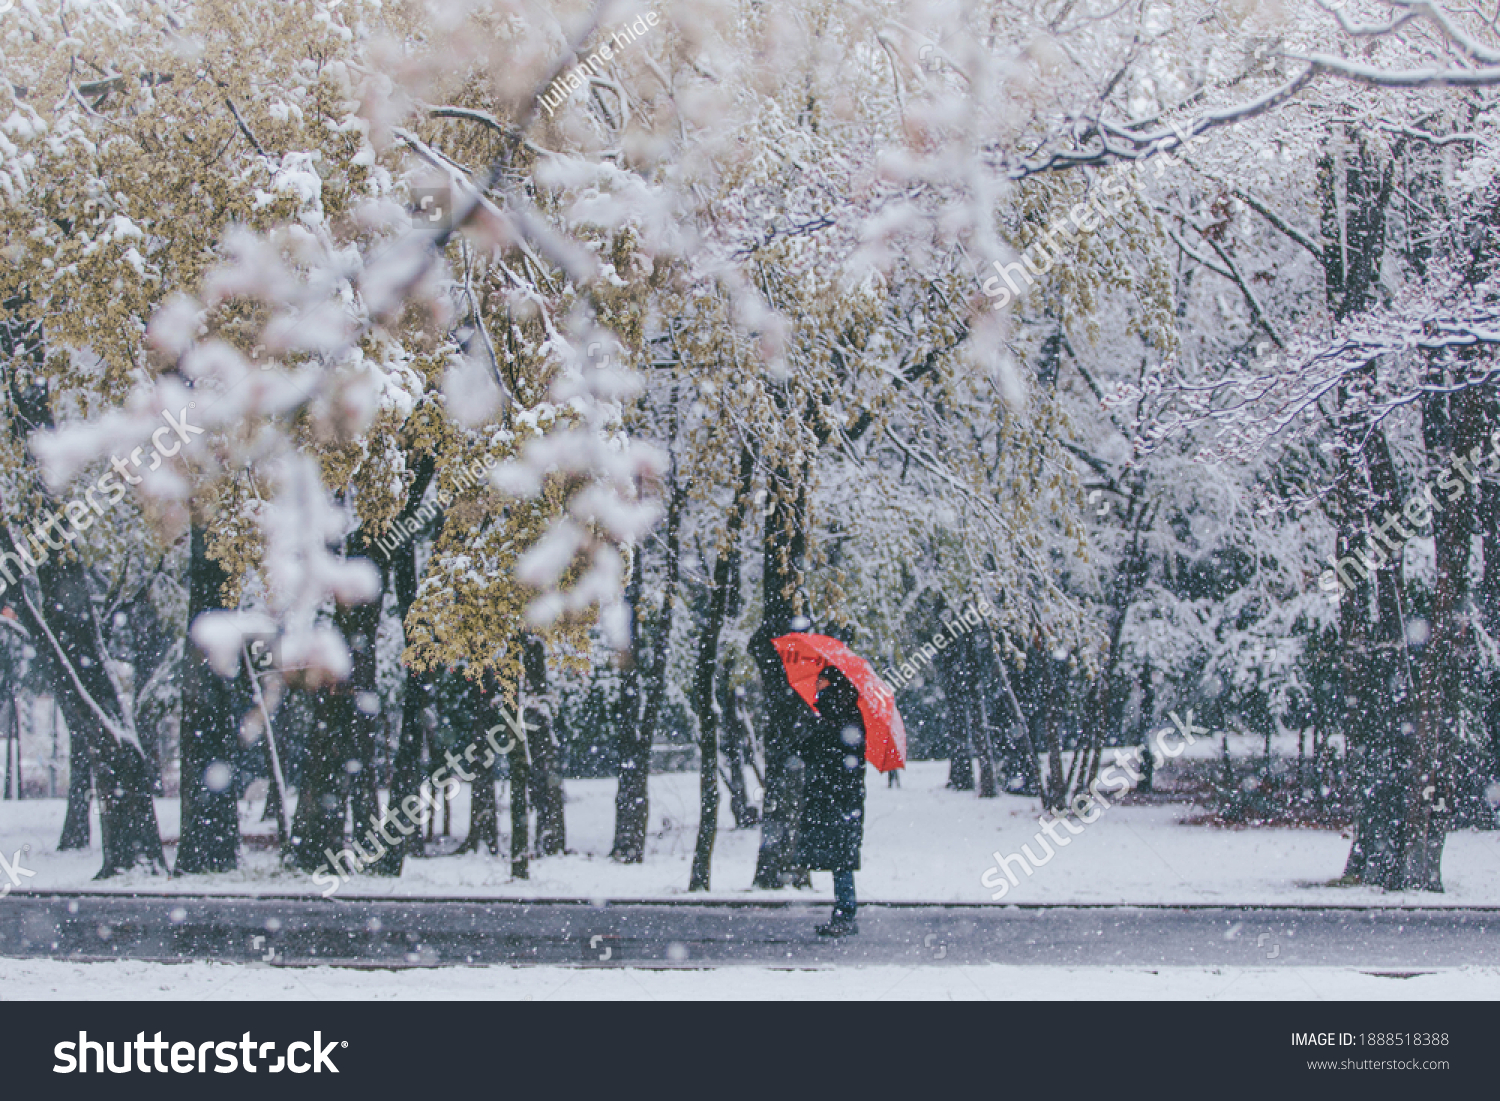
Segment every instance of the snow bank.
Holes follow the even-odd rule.
[[[1375,889],[1325,886],[1341,875],[1349,843],[1338,831],[1309,829],[1230,829],[1181,825],[1198,807],[1117,805],[1011,891],[1000,905],[1037,903],[1391,905],[1500,905],[1500,832],[1463,831],[1449,836],[1443,864],[1446,893],[1385,893]],[[680,773],[651,777],[648,852],[643,865],[620,865],[611,860],[614,780],[566,781],[568,855],[532,860],[530,881],[511,881],[508,858],[476,854],[409,861],[401,879],[355,876],[340,896],[662,899],[686,898],[697,817],[697,775]],[[986,800],[944,789],[946,762],[916,762],[903,775],[901,788],[887,788],[885,777],[868,772],[867,830],[858,887],[862,900],[992,903],[980,877],[994,865],[994,852],[1015,853],[1038,832],[1039,801],[1012,795]],[[264,839],[245,848],[238,872],[171,879],[133,873],[102,883],[91,882],[100,864],[97,816],[92,851],[56,853],[65,808],[62,799],[0,803],[0,848],[7,854],[29,844],[28,866],[38,872],[28,888],[200,893],[320,895],[310,876],[280,868],[257,804],[242,808],[242,829]],[[750,891],[760,832],[733,830],[725,796],[715,852],[711,898],[773,897],[777,892]],[[179,803],[159,799],[158,814],[166,839],[178,836]],[[813,892],[785,890],[783,897],[831,900],[831,876],[815,872]],[[455,804],[453,848],[467,831],[467,792]]]

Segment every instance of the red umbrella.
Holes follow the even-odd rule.
[[[848,677],[858,691],[858,703],[866,729],[866,759],[880,771],[887,772],[905,767],[906,735],[903,721],[896,707],[894,694],[869,664],[836,639],[818,634],[795,632],[773,639],[773,643],[785,666],[791,687],[815,710],[817,675],[827,666],[832,665]]]

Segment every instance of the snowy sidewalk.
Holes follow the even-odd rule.
[[[618,970],[545,967],[493,967],[368,971],[323,967],[294,969],[201,963],[178,965],[131,962],[95,963],[0,959],[0,1000],[140,1000],[144,997],[213,1001],[539,1000],[915,1000],[1192,1000],[1196,1001],[1305,1000],[1376,1001],[1493,1000],[1500,978],[1500,968],[1439,969],[1417,974],[1338,968],[1084,968],[987,965],[944,967],[875,966],[817,970],[746,967],[716,969]]]
[[[1228,829],[1180,824],[1199,809],[1185,806],[1114,806],[1005,895],[1002,903],[1380,906],[1500,906],[1500,832],[1463,831],[1449,836],[1443,862],[1445,893],[1386,894],[1375,889],[1326,887],[1341,874],[1350,843],[1336,831],[1304,829]],[[507,860],[484,854],[409,861],[401,879],[355,877],[338,897],[546,898],[668,900],[705,897],[686,893],[697,817],[697,774],[669,774],[650,778],[651,831],[645,863],[626,867],[610,860],[614,786],[613,780],[568,780],[567,832],[570,855],[532,861],[530,880],[512,881]],[[863,867],[857,878],[860,897],[868,901],[989,903],[992,893],[980,880],[995,864],[994,853],[1016,854],[1038,834],[1039,801],[1006,795],[990,801],[944,789],[946,762],[915,762],[903,776],[903,788],[887,788],[884,777],[870,773]],[[0,852],[25,851],[26,889],[257,895],[320,895],[310,876],[280,868],[274,853],[261,848],[243,850],[240,870],[222,875],[167,879],[136,873],[96,883],[98,824],[93,851],[56,853],[64,806],[60,799],[0,803]],[[750,891],[760,831],[723,829],[716,842],[711,898],[765,901],[780,897],[798,901],[831,899],[830,876],[814,874],[815,891]],[[178,800],[157,801],[164,837],[178,835]],[[463,795],[454,810],[455,831],[462,836],[468,817]],[[265,831],[257,805],[243,818],[246,830]]]

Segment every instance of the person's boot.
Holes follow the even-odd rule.
[[[857,934],[859,930],[854,916],[835,910],[829,923],[817,926],[816,931],[817,935],[824,937],[842,937]]]

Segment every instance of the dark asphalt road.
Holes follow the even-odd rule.
[[[339,964],[388,967],[502,963],[598,966],[697,966],[745,963],[798,967],[837,964],[990,963],[1092,966],[1344,966],[1392,970],[1500,964],[1500,911],[1484,910],[1064,907],[1034,909],[868,905],[860,911],[861,935],[838,942],[821,941],[812,930],[828,911],[812,904],[619,903],[315,900],[15,893],[0,901],[0,956],[76,959],[216,960],[276,965]]]

